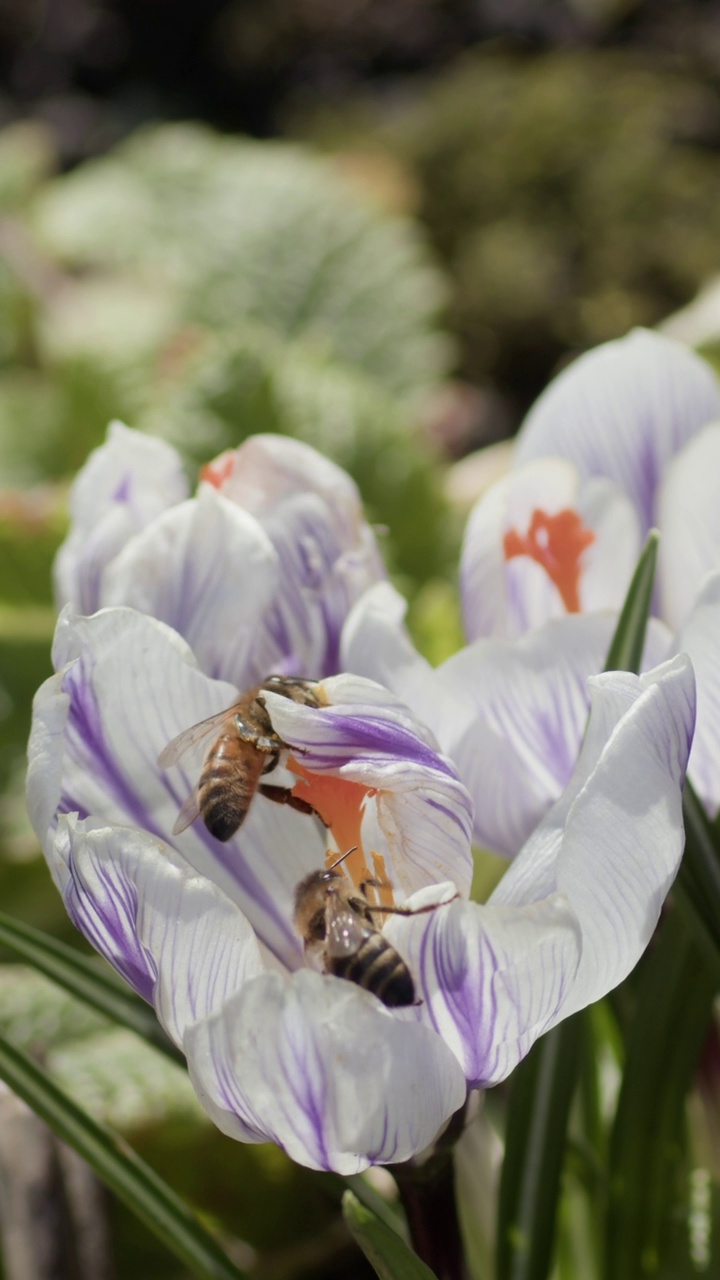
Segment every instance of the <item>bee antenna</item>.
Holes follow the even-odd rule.
[[[357,850],[358,846],[353,846],[342,855],[334,862],[330,866],[327,870],[332,871],[353,853]]]

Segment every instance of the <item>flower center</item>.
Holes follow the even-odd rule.
[[[581,518],[576,511],[567,508],[551,516],[539,509],[534,509],[527,533],[522,535],[514,528],[505,534],[503,543],[506,562],[517,556],[528,556],[542,566],[558,590],[567,611],[572,613],[580,611],[579,587],[581,571],[581,559],[584,552],[595,541],[595,534],[584,526]]]
[[[229,450],[220,455],[213,461],[204,465],[200,471],[199,477],[201,481],[208,483],[220,490],[223,485],[232,475],[236,462],[234,451]]]
[[[393,905],[392,888],[388,882],[384,856],[374,850],[365,851],[362,843],[361,828],[363,811],[367,800],[377,795],[377,790],[353,781],[326,774],[313,773],[289,754],[286,766],[300,779],[291,791],[293,795],[311,804],[329,829],[340,853],[355,849],[343,862],[343,869],[357,888],[369,880],[377,881],[378,885],[368,886],[368,897],[384,905]],[[337,858],[337,851],[329,850],[326,856],[326,865],[330,866]]]

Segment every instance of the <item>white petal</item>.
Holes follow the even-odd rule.
[[[48,857],[51,871],[55,879],[54,863],[49,854],[55,814],[60,804],[63,778],[63,742],[71,700],[62,688],[62,675],[55,675],[46,680],[36,693],[33,703],[33,718],[28,750],[28,767],[26,785],[27,808],[31,823],[41,845]]]
[[[566,900],[559,894],[521,908],[477,904],[457,900],[429,914],[392,918],[384,932],[409,964],[424,1002],[417,1014],[435,1028],[458,1057],[470,1087],[493,1084],[506,1077],[556,1015],[572,987],[580,960],[581,942],[577,921]],[[419,894],[408,903],[409,908],[423,905]]]
[[[708,579],[693,608],[680,630],[674,644],[674,651],[688,653],[694,666],[697,688],[697,715],[695,732],[688,770],[690,778],[711,817],[715,818],[720,808],[720,572],[716,572]]]
[[[55,565],[56,597],[60,606],[69,602],[80,612],[92,613],[99,607],[105,568],[133,534],[144,527],[163,510],[187,497],[187,483],[179,456],[172,447],[163,441],[129,429],[118,421],[109,426],[107,441],[92,453],[74,483],[70,496],[71,529],[58,554]]]
[[[657,488],[669,461],[703,425],[720,417],[720,395],[710,367],[685,346],[647,330],[636,330],[622,340],[607,343],[580,357],[554,380],[532,408],[523,425],[517,443],[516,462],[520,464],[536,458],[559,455],[575,463],[583,479],[597,475],[609,477],[629,495],[639,514],[643,535],[656,521],[655,500]]]
[[[195,874],[169,846],[145,832],[123,827],[94,828],[72,816],[60,820],[55,839],[56,856],[65,866],[64,902],[72,920],[99,952],[154,1006],[161,1022],[174,1042],[182,1047],[184,1032],[197,1020],[209,1016],[248,980],[264,970],[252,929],[236,906],[209,881]]]
[[[371,1164],[405,1161],[425,1148],[465,1098],[465,1081],[456,1060],[440,1038],[424,1026],[395,1018],[376,998],[341,979],[323,977],[305,970],[289,981],[269,974],[248,984],[218,1015],[191,1028],[185,1043],[191,1077],[199,1096],[218,1127],[235,1137],[249,1133],[279,1143],[293,1159],[307,1166],[351,1174]]]
[[[595,540],[583,554],[583,570],[580,582],[580,598],[583,611],[621,608],[640,553],[640,523],[634,506],[624,493],[611,481],[598,477],[585,482],[580,489],[577,508],[585,525],[594,532]]]
[[[475,837],[482,845],[513,857],[547,809],[557,800],[572,775],[584,733],[589,705],[587,678],[602,670],[617,619],[611,616],[597,614],[590,616],[569,616],[553,621],[517,641],[480,640],[449,659],[437,672],[454,697],[437,729],[444,749],[451,755],[473,799],[475,810]],[[473,712],[471,722],[456,719],[451,707],[462,699]]]
[[[488,490],[475,505],[468,520],[462,548],[460,572],[465,628],[469,641],[484,636],[512,637],[564,611],[558,592],[540,567],[522,557],[506,562],[504,536],[514,530],[524,535],[536,508],[550,514],[576,506],[579,478],[574,466],[562,459],[546,458],[515,470]],[[529,564],[531,579],[526,590],[515,580],[518,570],[524,576]]]
[[[164,513],[147,528],[130,540],[105,574],[102,604],[131,606],[170,625],[188,641],[201,668],[210,676],[227,680],[241,688],[249,688],[269,673],[283,656],[281,652],[267,652],[265,668],[258,672],[249,660],[264,610],[272,603],[279,584],[278,562],[272,544],[256,520],[205,484],[197,497]]]
[[[662,614],[673,628],[680,626],[691,608],[707,574],[720,567],[720,504],[718,497],[720,474],[720,424],[715,423],[701,430],[672,461],[668,467],[658,497],[658,523],[662,534],[659,550],[658,575]]]
[[[353,607],[343,629],[341,645],[341,663],[343,670],[370,679],[390,690],[426,724],[435,725],[444,693],[438,684],[432,667],[415,649],[404,624],[407,602],[390,583],[378,583],[363,594]]]
[[[491,904],[521,905],[542,899],[555,890],[565,895],[582,930],[582,957],[576,981],[558,1016],[565,1017],[608,992],[628,974],[647,945],[678,866],[684,844],[681,792],[695,717],[694,676],[688,659],[682,656],[640,677],[614,672],[592,679],[592,712],[578,765],[569,787],[522,849],[491,898]]]

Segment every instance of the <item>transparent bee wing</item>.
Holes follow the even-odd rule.
[[[172,831],[172,835],[178,835],[188,828],[196,819],[200,813],[198,798],[198,791],[196,787],[188,796],[180,810]]]
[[[330,958],[338,959],[354,954],[372,931],[357,913],[330,893],[326,909],[326,953]]]
[[[190,749],[202,742],[206,737],[210,737],[242,704],[237,703],[232,706],[188,728],[175,737],[163,750],[158,758],[158,766],[162,769],[166,769],[178,763]]]

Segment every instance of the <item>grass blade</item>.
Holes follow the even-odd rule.
[[[401,1238],[394,1229],[382,1221],[350,1191],[346,1191],[342,1203],[344,1217],[354,1239],[381,1280],[434,1280],[434,1274]]]
[[[123,983],[111,974],[103,972],[93,959],[84,956],[60,941],[0,912],[0,945],[13,953],[13,955],[110,1019],[129,1028],[179,1063],[184,1064],[184,1057],[163,1032],[152,1009]]]
[[[102,1180],[183,1262],[193,1273],[205,1280],[246,1280],[246,1276],[227,1257],[218,1243],[181,1199],[171,1189],[120,1137],[101,1126],[65,1095],[29,1057],[0,1036],[0,1078],[66,1143],[82,1156]]]

